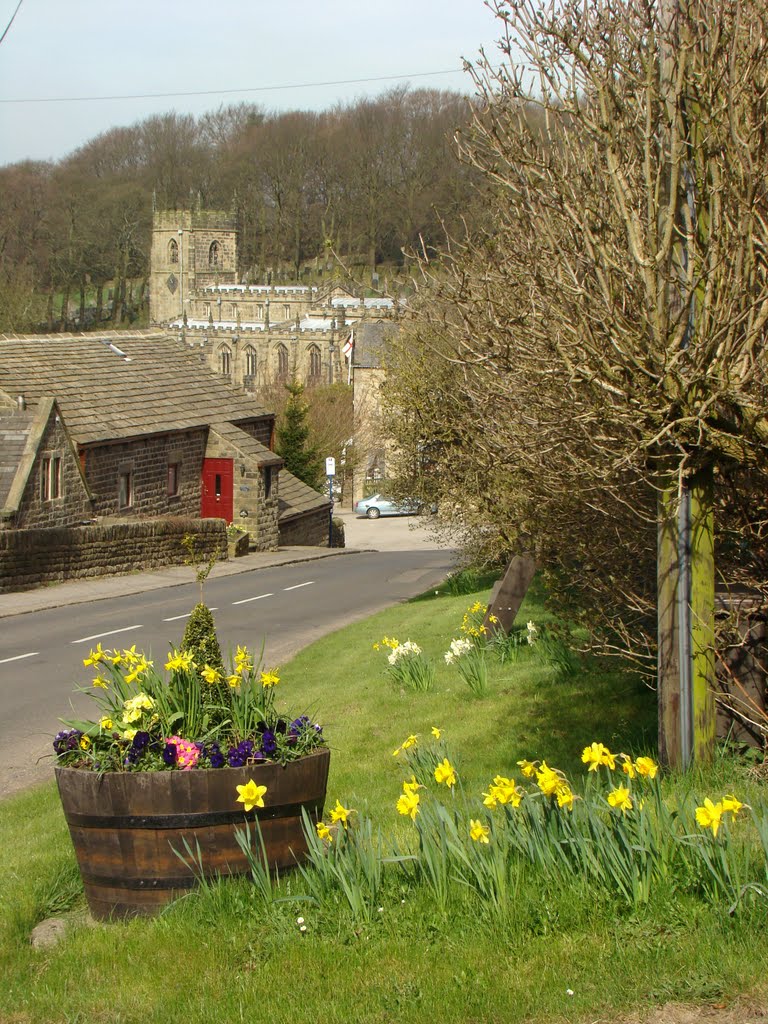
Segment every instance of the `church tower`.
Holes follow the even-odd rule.
[[[150,273],[150,325],[160,325],[183,319],[185,314],[191,316],[192,300],[199,295],[200,289],[216,285],[237,284],[237,235],[234,218],[224,211],[198,210],[170,211],[154,211],[152,237]]]

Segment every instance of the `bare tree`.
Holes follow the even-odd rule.
[[[713,740],[714,608],[713,515],[730,528],[738,521],[740,555],[719,543],[717,569],[727,583],[739,578],[766,591],[765,502],[768,441],[765,328],[768,306],[765,153],[768,123],[768,11],[759,2],[556,0],[546,4],[490,0],[499,20],[506,63],[497,73],[485,59],[472,69],[484,104],[458,141],[463,155],[485,178],[488,230],[453,245],[438,269],[424,268],[441,300],[425,304],[425,319],[454,367],[466,400],[464,423],[445,451],[466,445],[500,498],[493,518],[475,489],[469,523],[497,522],[496,545],[512,546],[522,533],[534,537],[556,593],[569,606],[587,608],[587,621],[608,645],[649,660],[659,652],[661,685],[678,671],[677,637],[687,614],[693,634],[692,685],[698,756],[707,757]],[[678,545],[691,553],[685,566],[677,561]],[[443,489],[456,493],[452,477],[443,476]],[[690,498],[689,519],[677,515]]]

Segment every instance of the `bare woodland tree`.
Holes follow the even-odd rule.
[[[393,427],[409,468],[441,496],[461,494],[465,528],[490,555],[512,551],[524,535],[533,537],[553,593],[566,607],[577,608],[605,645],[651,663],[661,642],[660,681],[675,659],[676,607],[668,595],[681,592],[696,629],[694,672],[701,676],[695,713],[705,715],[713,673],[712,516],[718,519],[718,571],[728,583],[744,581],[766,593],[767,455],[766,319],[768,315],[766,165],[768,131],[768,10],[763,3],[734,0],[555,0],[545,5],[524,0],[490,0],[502,30],[506,64],[498,72],[484,59],[472,69],[484,104],[458,141],[463,156],[484,175],[489,216],[487,230],[451,244],[441,263],[423,266],[429,292],[416,329],[421,341],[391,353],[390,405],[411,410],[419,423]],[[694,582],[685,592],[676,561],[678,498],[692,495],[691,543]],[[446,402],[436,400],[436,378]]]

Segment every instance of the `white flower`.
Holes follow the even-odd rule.
[[[532,620],[529,620],[526,625],[527,631],[527,641],[529,645],[535,643],[538,637],[538,630],[535,624]]]
[[[300,925],[304,925],[305,922],[303,917],[299,916],[296,920],[297,925],[302,926]]]
[[[469,652],[472,648],[472,641],[466,638],[458,638],[452,640],[450,644],[450,649],[444,656],[446,664],[452,664],[454,660],[461,658],[465,654]]]
[[[415,643],[409,640],[404,643],[400,644],[392,650],[388,658],[388,663],[393,666],[402,658],[411,655],[417,656],[422,653],[421,648]]]

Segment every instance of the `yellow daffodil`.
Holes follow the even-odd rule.
[[[245,812],[249,812],[254,807],[258,807],[262,808],[265,806],[263,798],[267,791],[267,787],[263,786],[257,785],[254,780],[249,780],[246,784],[235,786],[238,793],[237,802],[243,803]]]
[[[174,672],[181,671],[189,671],[194,665],[192,655],[187,652],[174,651],[165,664],[165,670]]]
[[[130,649],[125,649],[123,652],[123,659],[128,665],[132,665],[136,663],[140,660],[140,655],[136,651],[135,643]]]
[[[456,774],[455,770],[446,757],[435,769],[434,776],[436,782],[445,784],[450,788],[456,784]]]
[[[734,796],[730,795],[724,797],[720,802],[724,812],[730,812],[735,816],[741,809],[745,805]]]
[[[316,829],[318,838],[329,843],[333,841],[333,836],[329,827],[324,822],[320,821],[316,823]]]
[[[532,762],[524,759],[524,760],[517,761],[517,765],[519,766],[524,777],[528,778],[532,778],[535,776],[537,768],[537,762]]]
[[[650,757],[641,756],[636,759],[634,767],[639,776],[654,779],[658,771],[658,766]]]
[[[126,683],[130,683],[134,682],[153,665],[153,662],[147,661],[143,654],[133,665],[132,671],[125,676]]]
[[[439,740],[441,736],[441,731],[438,727],[433,726],[431,730],[432,736],[437,740]]]
[[[410,793],[417,792],[422,786],[416,781],[415,776],[412,776],[410,781],[403,781],[403,790],[405,794]]]
[[[97,688],[101,688],[106,689],[109,687],[109,680],[99,675],[93,679],[92,685]]]
[[[418,739],[416,734],[410,734],[399,748],[393,751],[393,756],[398,756],[401,752],[417,745]]]
[[[416,816],[419,812],[419,806],[420,798],[418,792],[406,792],[398,800],[396,806],[399,813],[405,816],[409,816],[415,821]]]
[[[485,806],[494,809],[499,805],[511,804],[515,809],[519,806],[523,795],[514,782],[506,777],[496,776],[487,793],[483,793]]]
[[[123,653],[115,649],[111,656],[107,660],[111,661],[112,665],[116,667],[123,663],[124,659]]]
[[[632,809],[632,802],[629,789],[627,787],[619,786],[612,790],[607,796],[607,800],[610,806],[616,809],[621,810],[623,814]]]
[[[563,785],[564,781],[562,775],[555,770],[549,767],[544,760],[541,765],[536,774],[536,779],[538,787],[545,796],[555,796],[558,789]]]
[[[89,656],[83,660],[84,667],[89,667],[97,664],[105,660],[108,652],[103,651],[100,642],[99,642],[96,649],[89,652]]]
[[[622,762],[622,770],[628,777],[631,780],[635,778],[637,774],[636,768],[631,758],[625,754],[621,754]]]
[[[559,807],[569,810],[573,810],[574,794],[568,785],[564,783],[555,791],[556,800]]]
[[[482,823],[481,821],[474,819],[470,819],[470,837],[473,841],[488,844],[489,840],[490,828]]]
[[[262,687],[266,689],[277,685],[280,680],[279,676],[273,672],[262,672],[260,678]]]
[[[234,689],[241,685],[242,679],[241,675],[236,672],[226,677],[227,682],[230,688]]]
[[[222,678],[221,672],[207,664],[202,668],[201,675],[205,682],[212,685],[221,682]]]
[[[711,828],[714,836],[716,836],[722,821],[722,815],[724,810],[722,802],[715,804],[708,798],[705,798],[703,806],[696,808],[695,815],[697,823],[703,828]]]
[[[331,823],[341,822],[344,828],[348,829],[348,819],[352,812],[352,810],[347,808],[340,804],[340,802],[337,798],[335,809],[334,807],[330,812]]]
[[[582,762],[589,765],[588,771],[596,771],[601,765],[605,765],[611,770],[615,770],[615,756],[602,743],[594,742],[589,747],[585,747],[582,754]]]

